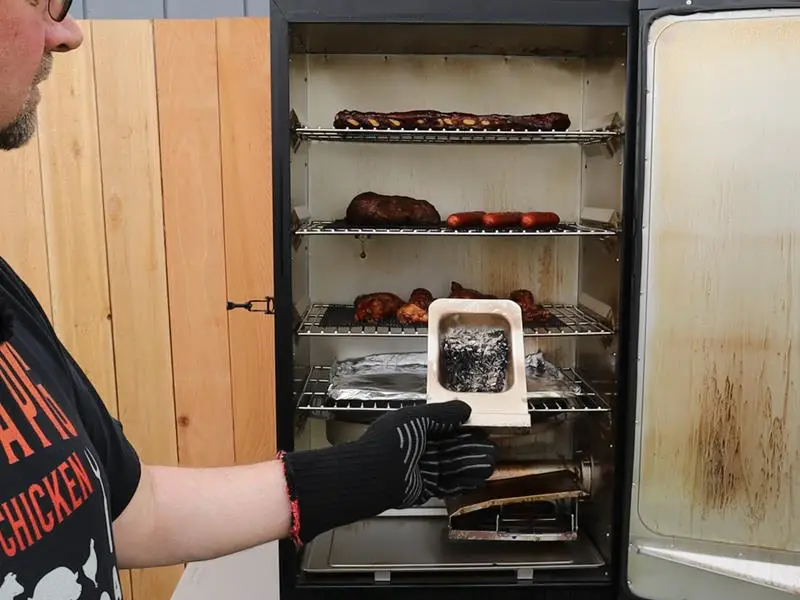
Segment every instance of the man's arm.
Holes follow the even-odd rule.
[[[251,465],[202,469],[188,468],[143,466],[141,480],[131,501],[114,523],[115,547],[120,568],[142,568],[211,559],[289,536],[291,513],[282,463],[277,460]]]
[[[494,471],[494,446],[485,431],[462,428],[472,412],[465,402],[453,401],[405,408],[388,413],[375,420],[357,441],[319,449],[281,453],[278,460],[248,466],[202,469],[144,466],[130,502],[121,509],[114,523],[118,561],[122,568],[150,567],[215,558],[288,536],[297,544],[306,544],[320,533],[377,515],[388,509],[421,505],[430,498],[458,494],[481,487]]]
[[[468,405],[458,401],[403,408],[377,418],[358,441],[322,449],[282,453],[279,460],[246,466],[200,469],[145,466],[124,433],[122,424],[111,416],[88,377],[64,347],[32,292],[0,257],[0,274],[6,291],[39,321],[40,331],[52,344],[53,355],[63,357],[64,375],[73,380],[75,408],[108,477],[110,509],[115,531],[117,560],[122,568],[144,568],[214,558],[288,536],[297,544],[307,543],[322,532],[374,516],[390,508],[419,505],[431,497],[460,493],[483,485],[494,469],[494,446],[483,431],[462,429],[472,412]]]

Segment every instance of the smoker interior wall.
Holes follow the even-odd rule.
[[[494,146],[315,144],[309,148],[308,193],[309,211],[315,219],[340,219],[353,195],[366,190],[424,198],[432,202],[443,215],[463,210],[544,209],[557,211],[565,220],[576,220],[580,212],[581,152],[578,146]],[[307,57],[308,97],[307,126],[329,126],[336,112],[344,108],[381,110],[428,109],[521,113],[560,110],[571,114],[577,128],[582,126],[582,60],[521,57],[314,55]],[[309,294],[314,302],[351,303],[357,294],[386,290],[405,297],[416,287],[429,288],[436,297],[448,295],[451,280],[503,297],[518,287],[530,288],[541,301],[575,303],[578,293],[578,243],[575,239],[448,238],[411,236],[373,239],[366,244],[366,258],[361,258],[361,244],[348,237],[320,237],[309,240]],[[373,352],[424,349],[423,340],[337,340],[316,339],[311,358],[318,363]],[[572,341],[529,340],[529,351],[542,346],[561,362],[569,365],[573,355]]]
[[[442,215],[465,210],[554,210],[566,221],[578,221],[586,204],[619,207],[621,175],[617,157],[590,156],[578,145],[495,146],[353,144],[303,143],[292,157],[292,203],[296,211],[316,219],[341,219],[351,198],[364,190],[429,199]],[[291,60],[291,104],[304,126],[330,128],[334,114],[340,109],[385,110],[433,109],[517,113],[560,111],[570,114],[575,129],[597,126],[613,112],[623,113],[625,67],[622,60],[524,56],[294,55]],[[357,294],[385,290],[406,297],[414,287],[427,287],[437,296],[447,296],[451,280],[502,296],[516,288],[529,288],[541,302],[576,304],[580,298],[581,240],[574,238],[503,238],[377,237],[363,245],[348,236],[317,236],[303,239],[293,256],[294,304],[301,313],[310,302],[351,303]],[[377,351],[422,348],[416,340],[341,340],[314,339],[311,361],[320,362]],[[529,339],[528,350],[543,349],[564,367],[575,364],[575,340]]]

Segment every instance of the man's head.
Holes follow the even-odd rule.
[[[78,48],[82,41],[82,34],[76,22],[69,15],[60,22],[55,20],[65,0],[0,0],[0,149],[5,150],[21,147],[34,135],[36,123],[36,112],[39,101],[38,84],[48,76],[52,65],[52,52],[66,52]]]

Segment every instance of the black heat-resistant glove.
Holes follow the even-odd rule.
[[[494,470],[494,446],[482,430],[462,428],[472,412],[470,407],[461,400],[406,408],[386,414],[375,421],[357,441],[323,449],[279,454],[283,461],[292,510],[292,539],[299,545],[330,529],[371,517],[391,508],[405,508],[422,504],[431,498],[449,496],[481,487]]]

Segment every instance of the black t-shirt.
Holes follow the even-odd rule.
[[[122,596],[115,556],[111,523],[126,507],[137,488],[141,472],[138,456],[124,436],[120,423],[109,414],[90,381],[58,340],[42,308],[30,290],[4,260],[0,259],[0,302],[13,317],[13,332],[9,339],[0,339],[0,600],[119,600]]]

